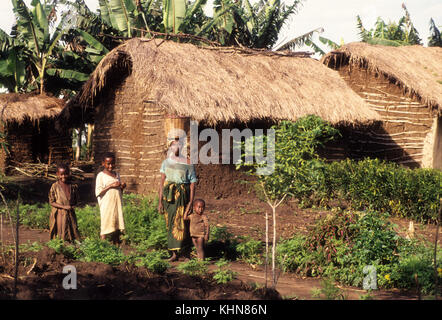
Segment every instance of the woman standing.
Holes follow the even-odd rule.
[[[168,235],[168,249],[173,253],[169,261],[174,261],[178,259],[178,255],[183,246],[183,241],[187,240],[189,232],[184,221],[184,214],[191,210],[191,205],[194,199],[195,191],[195,184],[197,180],[194,165],[190,164],[190,160],[181,156],[180,150],[182,146],[180,145],[179,141],[175,140],[170,143],[167,157],[163,162],[160,169],[161,175],[161,181],[159,191],[159,201],[158,212],[165,215],[166,224]]]

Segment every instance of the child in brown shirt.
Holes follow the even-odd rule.
[[[209,223],[208,218],[206,214],[204,214],[205,206],[204,200],[200,199],[196,199],[193,203],[193,213],[189,214],[187,211],[184,216],[184,220],[190,220],[190,233],[193,242],[196,248],[198,260],[204,260],[205,256],[204,248],[209,238]]]

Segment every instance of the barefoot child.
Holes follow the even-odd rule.
[[[204,200],[200,199],[196,199],[193,203],[193,213],[189,214],[187,211],[184,216],[184,220],[190,220],[190,233],[193,242],[196,248],[198,260],[204,260],[205,256],[204,248],[209,238],[209,223],[208,218],[206,214],[204,214],[205,206]]]
[[[105,240],[107,235],[109,235],[113,244],[118,245],[120,244],[120,235],[125,228],[124,223],[122,205],[122,192],[126,185],[127,184],[121,182],[119,174],[114,171],[115,165],[115,156],[111,153],[105,153],[102,163],[103,169],[97,176],[96,181],[95,194],[98,200],[100,209],[101,227],[100,236],[102,240]]]
[[[80,236],[77,225],[76,215],[73,207],[76,206],[79,198],[77,185],[71,184],[70,177],[70,169],[68,165],[62,164],[57,165],[57,175],[58,181],[53,184],[52,185],[49,192],[49,202],[52,208],[49,221],[50,229],[50,238],[53,239],[57,237],[67,241],[73,242],[75,240],[80,240]]]

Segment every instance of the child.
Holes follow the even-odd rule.
[[[112,243],[115,245],[120,245],[120,235],[125,228],[124,223],[122,205],[122,192],[126,186],[126,184],[121,182],[119,174],[114,171],[115,165],[115,155],[111,153],[106,153],[103,158],[102,164],[103,170],[99,172],[96,178],[95,194],[98,200],[100,209],[101,225],[100,238],[105,241],[107,235],[110,235]]]
[[[199,260],[204,260],[205,256],[204,248],[209,238],[209,223],[208,218],[206,214],[204,214],[205,206],[204,200],[200,199],[196,199],[193,203],[193,213],[189,215],[187,211],[184,216],[184,220],[190,220],[190,234],[197,251],[197,256]]]
[[[79,198],[77,185],[71,184],[70,177],[70,169],[68,165],[64,164],[59,164],[57,167],[57,175],[58,181],[53,184],[52,185],[49,192],[49,202],[52,208],[49,221],[50,231],[50,239],[53,239],[57,237],[67,241],[73,242],[75,239],[80,240],[80,236],[77,225],[76,215],[73,207],[76,206]]]

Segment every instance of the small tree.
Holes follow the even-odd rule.
[[[272,126],[273,131],[265,137],[254,137],[252,141],[247,141],[242,144],[244,152],[243,157],[237,167],[245,169],[246,173],[256,177],[254,184],[258,198],[268,204],[272,210],[273,226],[272,257],[272,287],[276,286],[277,279],[276,274],[276,243],[277,239],[276,226],[277,208],[288,198],[302,195],[313,192],[318,188],[317,181],[318,159],[317,148],[337,135],[338,131],[320,118],[316,116],[310,115],[293,122],[284,120],[277,125]],[[267,286],[268,246],[269,241],[268,222],[268,215],[266,211],[266,252],[265,277]],[[256,160],[252,163],[246,161],[250,147],[246,147],[249,142],[254,144],[253,155]],[[272,152],[274,156],[274,160],[270,168],[268,163],[259,159],[269,159]],[[262,149],[256,142],[257,138],[262,139]]]

